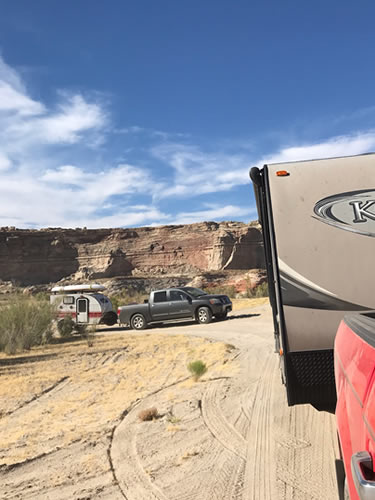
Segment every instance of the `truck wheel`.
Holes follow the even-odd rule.
[[[136,314],[131,318],[130,327],[136,330],[142,330],[146,328],[147,327],[147,323],[145,317],[141,314],[137,313],[139,314]]]
[[[212,314],[211,310],[207,307],[200,307],[197,312],[197,319],[199,323],[204,324],[210,323],[212,319]]]

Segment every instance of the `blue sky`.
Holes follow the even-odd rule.
[[[357,154],[375,150],[375,106],[374,91],[375,5],[373,1],[215,0],[107,0],[64,0],[1,0],[0,12],[0,225],[24,228],[61,227],[123,227],[228,220],[249,221],[257,218],[248,171],[251,166],[272,162]]]

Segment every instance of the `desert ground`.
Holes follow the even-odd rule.
[[[337,498],[334,464],[336,442],[334,416],[316,411],[311,406],[287,407],[284,389],[281,384],[277,356],[274,352],[271,313],[267,300],[259,298],[232,312],[227,321],[215,321],[207,325],[185,322],[137,332],[116,327],[100,329],[92,340],[79,339],[41,348],[13,356],[0,355],[0,498],[5,499],[45,499],[212,500],[276,500],[333,500]],[[198,381],[194,381],[187,369],[188,362],[200,359],[209,369]],[[156,408],[157,417],[149,421],[140,420],[141,411]]]

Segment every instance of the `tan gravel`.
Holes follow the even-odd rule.
[[[317,412],[309,406],[287,408],[273,346],[272,322],[269,305],[256,301],[257,307],[234,311],[228,320],[199,326],[191,322],[151,329],[141,333],[106,328],[90,347],[82,341],[34,350],[27,355],[0,358],[1,385],[0,390],[0,497],[6,499],[114,499],[143,500],[156,499],[183,500],[272,499],[331,500],[337,498],[334,469],[335,425],[333,415]],[[199,382],[193,382],[186,368],[189,361],[202,359],[209,369]],[[151,421],[140,421],[139,412],[156,407],[159,417]]]

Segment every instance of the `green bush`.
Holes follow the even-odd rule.
[[[70,337],[76,325],[71,316],[67,314],[64,318],[59,320],[57,324],[58,330],[62,338],[65,338]]]
[[[18,297],[14,297],[13,301],[0,308],[0,350],[10,354],[16,353],[17,351],[28,350],[33,346],[42,344],[50,341],[52,336],[52,324],[54,317],[54,311],[48,302],[28,298]]]
[[[225,286],[212,286],[206,287],[205,286],[204,291],[209,294],[219,294],[226,295],[231,298],[235,298],[237,293],[235,286],[229,285]]]
[[[246,295],[249,298],[257,298],[268,297],[269,295],[268,286],[268,282],[264,282],[259,285],[253,288],[247,288]]]
[[[195,381],[196,381],[207,372],[207,368],[206,364],[202,361],[201,360],[197,360],[197,361],[190,362],[188,365],[188,369],[191,373],[192,374]]]
[[[145,299],[148,299],[149,295],[143,292],[139,292],[134,290],[124,290],[120,293],[111,294],[109,298],[110,298],[112,305],[114,311],[117,312],[118,308],[125,305],[132,303],[143,303]]]
[[[255,292],[255,297],[259,298],[264,297],[269,297],[268,284],[267,282],[264,282],[262,283],[256,287]]]

